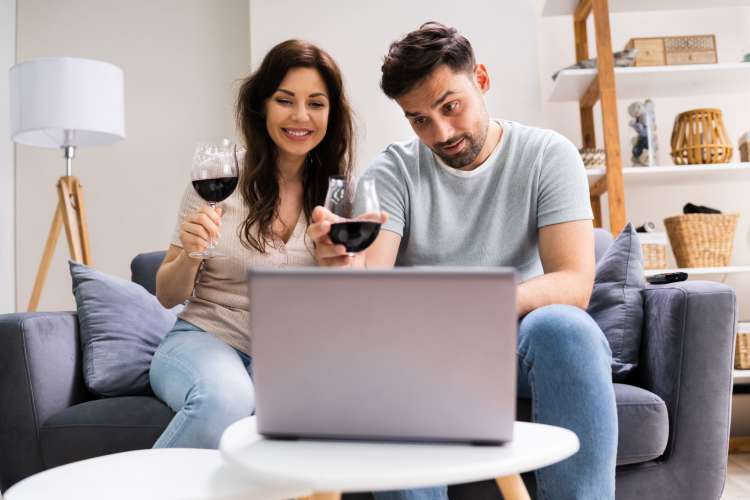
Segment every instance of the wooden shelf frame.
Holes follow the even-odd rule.
[[[602,215],[601,196],[606,193],[608,202],[610,231],[617,235],[625,225],[626,215],[618,119],[616,87],[609,15],[608,0],[580,0],[574,12],[573,19],[577,62],[589,58],[587,23],[588,16],[593,14],[597,54],[597,75],[580,100],[579,105],[583,144],[583,148],[596,148],[593,107],[597,102],[601,103],[602,126],[604,137],[604,148],[606,152],[606,174],[590,188],[590,198],[596,227],[603,227]]]

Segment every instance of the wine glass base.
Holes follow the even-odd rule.
[[[203,252],[190,252],[189,255],[191,258],[214,259],[223,259],[228,257],[224,254],[214,250],[207,250]]]

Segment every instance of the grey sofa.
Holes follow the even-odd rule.
[[[615,384],[619,423],[617,499],[701,500],[720,499],[726,469],[732,383],[735,301],[733,289],[714,282],[691,281],[648,288],[644,293],[645,321],[639,369],[628,384]],[[97,399],[88,392],[83,384],[77,319],[74,312],[20,313],[0,316],[0,490],[5,490],[19,480],[44,469],[95,456],[150,447],[173,416],[171,410],[155,398],[146,396]],[[153,293],[155,288],[155,272],[164,254],[156,252],[137,256],[132,263],[133,279]],[[450,486],[450,498],[475,500],[500,498],[493,481]],[[611,241],[611,235],[597,230],[597,257]],[[519,400],[519,418],[528,420],[530,401]],[[346,498],[366,498],[358,494]]]

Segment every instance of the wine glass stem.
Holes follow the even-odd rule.
[[[215,241],[214,241],[213,237],[209,237],[209,241],[208,248],[210,250],[214,249],[215,245]],[[212,202],[209,202],[209,206],[214,210],[215,210],[216,203]]]

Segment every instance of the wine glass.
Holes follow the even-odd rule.
[[[198,195],[203,199],[213,208],[232,194],[238,184],[238,172],[237,147],[228,139],[223,139],[220,144],[210,142],[198,144],[194,152],[191,174],[192,184]],[[189,257],[209,259],[226,257],[223,253],[215,250],[215,242],[210,238],[208,248],[202,252],[190,252]]]
[[[329,177],[329,184],[324,207],[341,219],[331,225],[330,236],[333,243],[345,245],[348,255],[353,256],[369,247],[378,236],[381,224],[380,206],[375,186],[375,179],[371,177],[363,177],[358,180],[352,177],[340,176]]]

